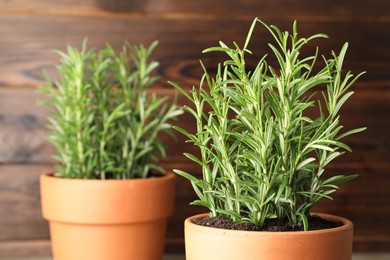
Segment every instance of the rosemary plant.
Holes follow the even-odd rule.
[[[197,133],[191,133],[179,127],[173,127],[186,136],[188,140],[200,149],[200,158],[192,154],[184,155],[201,166],[203,178],[199,179],[194,176],[180,170],[175,170],[176,173],[190,180],[198,198],[192,204],[207,207],[211,217],[220,216],[237,223],[249,222],[261,227],[266,220],[275,218],[286,219],[292,224],[300,226],[307,230],[310,209],[322,198],[331,198],[331,194],[337,190],[339,184],[355,178],[357,175],[347,175],[327,176],[325,168],[329,163],[351,149],[340,140],[352,134],[363,131],[365,127],[342,132],[339,111],[343,104],[353,93],[349,88],[363,73],[353,77],[352,72],[342,73],[342,66],[348,45],[346,42],[338,54],[333,52],[331,58],[322,58],[324,67],[319,69],[313,67],[322,59],[318,57],[318,49],[312,56],[300,57],[301,50],[308,42],[318,38],[327,38],[325,34],[316,34],[308,38],[299,38],[295,21],[292,33],[282,31],[275,26],[270,26],[256,18],[252,24],[242,49],[234,42],[234,49],[221,42],[219,47],[211,47],[203,52],[224,52],[229,57],[223,64],[219,64],[215,78],[211,77],[201,62],[205,74],[201,79],[199,88],[193,88],[190,94],[175,83],[170,83],[193,103],[194,107],[184,106],[182,109],[192,114],[197,124]],[[247,48],[256,23],[261,23],[272,35],[276,43],[269,46],[278,63],[277,68],[270,66],[266,60],[266,55],[261,58],[255,68],[251,72],[246,68],[245,53],[252,53]],[[308,116],[308,109],[318,109],[318,118],[312,118]],[[320,88],[323,97],[316,100],[313,88]]]
[[[158,66],[158,62],[148,60],[157,43],[156,41],[149,46],[125,44],[118,55],[110,45],[99,51],[93,49],[87,50],[85,40],[80,51],[76,47],[68,46],[66,53],[57,51],[61,58],[61,62],[56,67],[60,77],[59,81],[48,79],[47,83],[41,90],[45,97],[44,104],[50,108],[53,112],[49,119],[49,126],[50,130],[49,139],[58,152],[56,158],[59,162],[56,166],[56,176],[67,178],[102,179],[114,179],[147,178],[151,170],[163,170],[156,164],[160,156],[165,156],[165,145],[156,138],[160,132],[171,134],[171,125],[167,122],[182,113],[175,104],[168,104],[168,97],[159,97],[146,91],[158,78],[150,73]]]

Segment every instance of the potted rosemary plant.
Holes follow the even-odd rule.
[[[346,136],[363,131],[364,127],[343,132],[339,111],[346,100],[354,93],[349,88],[362,74],[354,76],[349,72],[343,74],[342,67],[348,44],[344,45],[339,53],[332,52],[331,58],[318,58],[318,50],[311,56],[301,57],[300,53],[307,43],[317,38],[327,38],[325,34],[317,34],[307,38],[300,38],[297,31],[297,25],[294,21],[292,33],[282,31],[275,26],[271,26],[255,18],[242,49],[235,43],[233,49],[220,41],[220,46],[207,49],[203,52],[225,52],[229,58],[218,66],[215,77],[210,76],[205,67],[199,88],[193,87],[191,95],[175,83],[170,83],[191,101],[195,107],[186,106],[182,108],[194,116],[198,128],[195,134],[179,127],[174,127],[200,149],[200,158],[192,154],[184,154],[202,167],[202,179],[179,170],[174,171],[190,181],[198,197],[192,204],[206,207],[210,213],[191,217],[185,221],[186,260],[217,259],[336,259],[340,260],[351,259],[353,227],[349,220],[331,215],[310,213],[310,209],[322,198],[331,198],[331,194],[338,189],[339,184],[354,179],[355,175],[327,176],[326,166],[332,161],[351,149],[341,140]],[[272,35],[277,44],[270,43],[269,47],[276,58],[277,66],[271,66],[264,55],[253,70],[246,69],[245,54],[252,53],[247,48],[256,23],[261,23]],[[316,98],[314,88],[319,88],[323,98]],[[321,59],[324,65],[322,69],[316,67]],[[323,222],[327,229],[321,225],[316,226],[317,222]],[[317,116],[312,112],[317,108]]]
[[[172,214],[174,194],[174,173],[165,173],[157,163],[159,158],[165,155],[165,145],[157,138],[160,133],[172,134],[169,121],[176,118],[181,112],[174,103],[169,103],[168,97],[159,97],[147,90],[158,78],[150,74],[159,64],[155,61],[148,61],[157,41],[148,46],[126,44],[118,55],[110,45],[101,50],[87,49],[85,41],[81,50],[69,46],[66,52],[58,52],[62,60],[57,66],[59,80],[48,79],[47,85],[42,87],[42,102],[53,112],[49,119],[49,139],[57,150],[55,170],[41,176],[42,215],[49,220],[53,254],[56,260],[65,260],[92,259],[96,260],[161,259],[163,251],[167,218]]]

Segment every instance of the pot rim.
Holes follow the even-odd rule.
[[[55,171],[56,170],[52,169],[41,174],[40,178],[48,178],[52,180],[56,179],[60,181],[67,182],[73,182],[77,181],[80,182],[99,183],[116,183],[121,182],[119,183],[128,182],[136,182],[140,183],[143,182],[147,182],[151,180],[158,182],[159,180],[163,181],[167,179],[171,179],[175,178],[175,174],[174,173],[170,171],[166,171],[162,173],[161,172],[162,176],[160,176],[152,178],[142,178],[120,179],[104,179],[106,180],[98,179],[88,179],[70,178],[66,178],[58,177],[54,176]]]
[[[108,180],[104,181],[92,179],[74,179],[55,177],[52,175],[54,171],[50,171],[40,175],[41,206],[42,212],[45,219],[56,222],[84,224],[82,223],[97,224],[117,224],[141,222],[153,221],[159,219],[164,219],[173,214],[175,186],[175,175],[172,173],[166,173],[163,177],[140,179]],[[120,212],[117,214],[112,214],[112,212]]]
[[[343,225],[339,227],[318,230],[300,231],[280,231],[282,232],[274,231],[252,231],[234,230],[218,228],[210,227],[199,225],[192,223],[191,219],[206,217],[208,213],[199,214],[189,217],[185,220],[185,227],[191,227],[192,231],[201,232],[207,230],[208,233],[215,234],[221,234],[225,235],[227,234],[247,236],[290,236],[288,237],[307,235],[323,235],[346,231],[352,229],[353,229],[353,223],[348,219],[331,214],[313,212],[312,215],[316,215],[328,220],[339,221],[343,223]]]

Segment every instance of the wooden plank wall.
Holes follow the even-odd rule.
[[[327,33],[332,38],[316,42],[325,53],[339,49],[346,40],[351,43],[345,67],[357,73],[364,70],[368,72],[355,87],[356,93],[342,111],[344,125],[348,128],[367,126],[368,130],[362,134],[350,138],[346,141],[355,151],[331,165],[329,173],[360,173],[360,178],[343,186],[332,201],[323,201],[315,210],[338,214],[351,219],[355,224],[355,251],[390,251],[390,161],[390,116],[390,2],[386,0],[351,0],[337,1],[315,0],[308,1],[292,0],[201,0],[193,1],[171,0],[143,0],[141,5],[125,12],[114,13],[98,8],[92,0],[12,0],[0,0],[0,256],[44,255],[50,253],[48,228],[40,213],[38,181],[39,174],[51,168],[53,148],[45,141],[47,110],[36,106],[36,89],[43,79],[43,70],[53,71],[53,65],[59,59],[51,50],[56,49],[64,50],[67,43],[78,46],[86,36],[89,40],[89,46],[99,48],[109,43],[118,49],[124,41],[149,44],[156,38],[161,42],[153,57],[162,63],[158,70],[161,78],[155,89],[162,94],[173,95],[174,91],[165,83],[169,79],[189,88],[198,83],[201,72],[198,60],[203,59],[207,67],[212,68],[221,58],[214,55],[200,54],[204,48],[216,45],[219,39],[229,44],[234,40],[242,44],[252,20],[257,16],[284,29],[290,29],[293,19],[298,20],[300,32],[306,36],[319,32]],[[183,252],[183,218],[203,210],[187,205],[194,197],[191,187],[185,180],[178,178],[175,216],[170,219],[166,252]],[[184,143],[184,138],[180,136],[178,142],[170,142],[169,156],[163,163],[167,169],[180,168],[196,173],[200,170],[181,155],[183,151],[194,151],[193,147]],[[251,62],[267,51],[265,42],[269,39],[264,29],[258,27],[251,47],[255,54]],[[186,115],[181,118],[180,126],[194,127],[190,116]]]

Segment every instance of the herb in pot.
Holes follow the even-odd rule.
[[[202,179],[180,170],[175,170],[176,173],[190,180],[198,198],[192,204],[209,208],[210,217],[222,217],[236,223],[252,223],[261,228],[267,220],[278,219],[286,219],[294,226],[300,226],[307,230],[311,208],[323,198],[329,198],[338,188],[339,184],[353,179],[357,175],[346,175],[328,176],[325,170],[329,163],[351,149],[341,140],[345,137],[362,131],[366,128],[358,128],[344,132],[340,120],[340,109],[353,93],[350,89],[353,84],[363,73],[354,76],[351,72],[343,73],[342,68],[348,45],[344,44],[339,53],[332,52],[331,58],[319,57],[318,50],[312,55],[303,58],[301,52],[307,43],[318,38],[328,38],[323,34],[316,34],[307,38],[299,38],[297,30],[297,23],[294,21],[292,33],[283,32],[275,26],[271,26],[255,18],[242,49],[237,43],[232,48],[220,41],[220,46],[207,49],[203,52],[225,52],[229,58],[218,65],[215,77],[211,76],[202,63],[204,73],[201,79],[199,88],[193,88],[190,94],[175,83],[170,83],[177,89],[195,106],[182,108],[194,116],[197,128],[196,134],[179,127],[174,127],[200,149],[200,158],[192,154],[184,154],[202,167]],[[259,60],[256,67],[250,71],[246,67],[245,54],[252,54],[248,48],[256,23],[261,23],[273,36],[275,43],[269,46],[278,63],[276,67],[269,65],[266,54]],[[318,117],[310,117],[307,112],[317,108]],[[313,93],[316,88],[321,90],[322,98],[317,98]],[[313,68],[322,60],[323,68]]]

